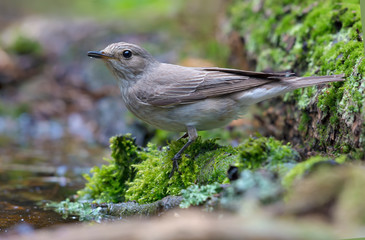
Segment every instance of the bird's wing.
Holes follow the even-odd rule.
[[[195,68],[195,69],[203,71],[215,71],[229,73],[237,75],[247,76],[251,77],[260,78],[264,78],[281,80],[282,78],[289,77],[294,75],[294,73],[284,72],[286,73],[267,73],[250,71],[235,69],[224,68],[212,67],[207,67],[205,68]]]
[[[141,101],[156,106],[165,107],[183,104],[190,104],[203,99],[222,96],[223,95],[239,92],[280,80],[288,76],[287,74],[282,74],[264,73],[222,68],[189,68],[166,64],[159,70],[160,76],[149,76],[149,80],[142,82],[144,90],[138,91],[137,96]]]

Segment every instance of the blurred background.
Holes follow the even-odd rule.
[[[114,0],[102,1],[55,1],[51,2],[38,0],[29,5],[29,1],[15,0],[17,1],[2,1],[0,6],[3,12],[0,17],[1,77],[0,134],[9,140],[26,145],[35,140],[59,140],[63,138],[75,137],[89,143],[108,144],[109,137],[118,133],[132,132],[137,138],[137,142],[143,144],[153,131],[138,123],[134,123],[134,119],[129,117],[124,107],[112,76],[102,64],[86,57],[86,52],[90,50],[99,50],[114,42],[122,41],[135,43],[144,47],[162,62],[177,63],[192,66],[226,65],[229,50],[224,43],[224,13],[223,1],[184,1],[180,0],[136,1],[129,0],[119,1]]]
[[[134,43],[143,46],[160,61],[190,66],[211,66],[247,68],[245,61],[232,57],[229,52],[238,50],[227,47],[233,45],[229,34],[230,30],[225,18],[227,1],[221,0],[137,0],[74,0],[70,1],[60,0],[49,1],[43,0],[0,0],[0,217],[0,234],[24,223],[36,228],[65,221],[60,218],[56,220],[33,204],[40,200],[61,200],[83,185],[81,174],[88,171],[90,167],[104,163],[103,158],[108,156],[109,137],[117,134],[132,133],[136,138],[137,143],[143,146],[149,141],[165,146],[167,140],[176,138],[182,133],[169,133],[154,129],[139,121],[125,109],[113,76],[101,62],[87,57],[87,51],[104,49],[110,43],[122,41]],[[242,125],[243,119],[226,128],[202,134],[211,137],[220,137],[226,143],[237,144],[239,136],[230,131],[236,125]]]

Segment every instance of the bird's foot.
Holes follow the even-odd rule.
[[[172,158],[173,164],[173,166],[171,171],[169,175],[169,178],[171,178],[174,174],[175,171],[179,172],[179,174],[181,174],[179,170],[177,169],[179,168],[178,165],[178,161],[181,157],[181,155],[182,154],[178,153]]]
[[[188,146],[195,141],[198,135],[196,130],[195,127],[189,126],[188,125],[188,130],[187,134],[185,133],[181,138],[188,136],[189,138],[188,142],[176,153],[172,160],[173,161],[173,165],[172,170],[169,175],[169,177],[170,179],[173,175],[175,171],[177,171],[181,174],[178,169],[178,160],[181,159],[181,155]]]

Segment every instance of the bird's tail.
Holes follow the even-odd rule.
[[[344,81],[345,79],[345,75],[343,74],[338,74],[340,75],[320,76],[300,77],[289,77],[284,80],[290,84],[292,89],[296,89],[305,87],[317,85],[331,82],[335,82]]]

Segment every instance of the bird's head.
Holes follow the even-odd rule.
[[[122,42],[111,44],[104,49],[100,51],[89,51],[88,56],[90,57],[102,59],[117,77],[123,80],[129,81],[134,80],[146,72],[148,68],[158,63],[146,50],[136,45],[128,43]]]

